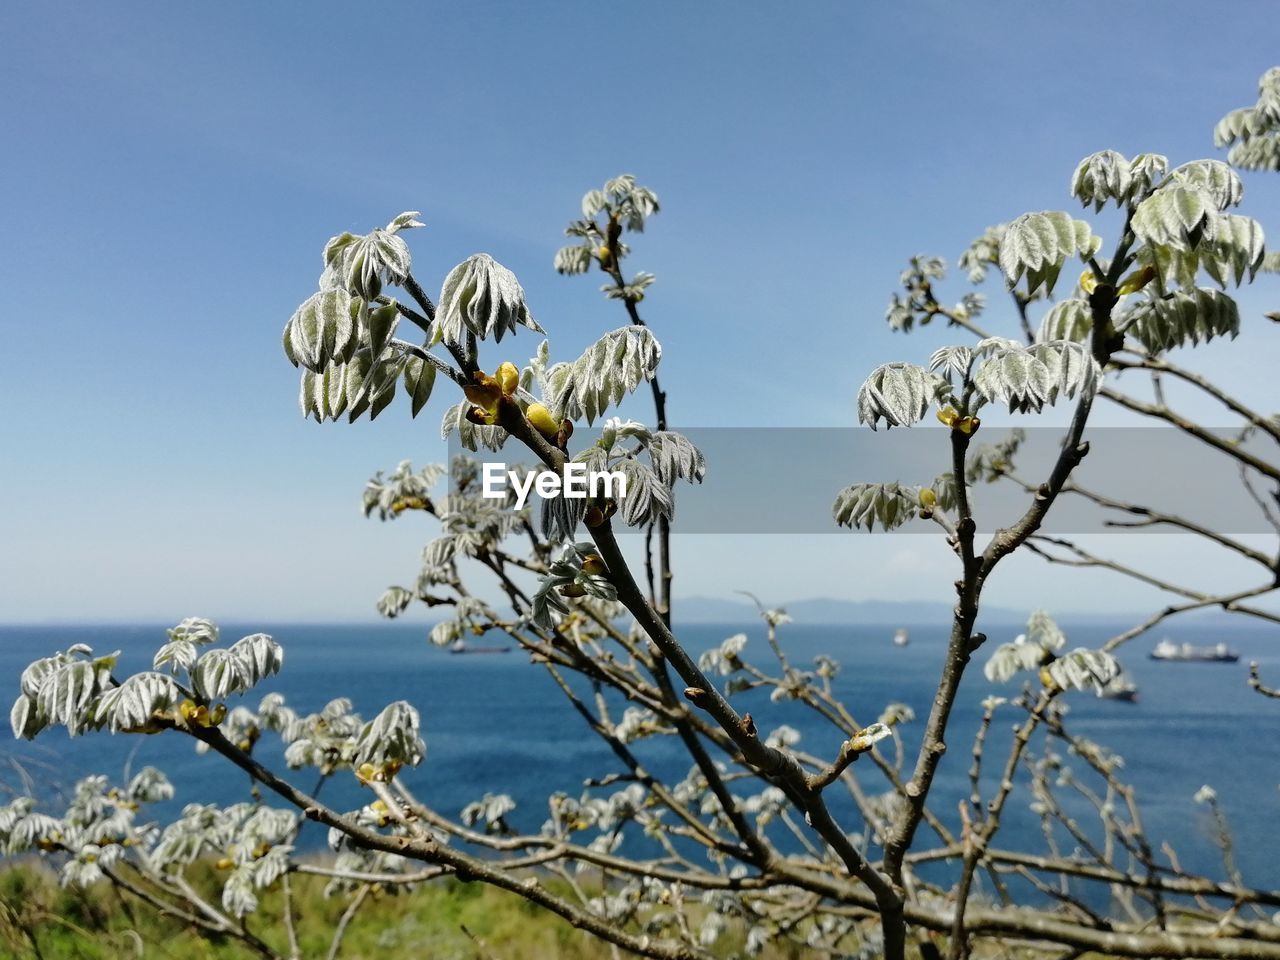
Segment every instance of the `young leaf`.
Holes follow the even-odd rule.
[[[315,293],[298,308],[285,328],[284,341],[286,355],[293,364],[318,373],[334,360],[347,360],[355,347],[355,331],[351,315],[351,298],[344,290],[332,289]]]
[[[1044,403],[1049,402],[1054,380],[1054,376],[1044,362],[1032,351],[1019,346],[996,350],[978,369],[974,381],[977,391],[986,401],[1006,403],[1011,411],[1040,410]]]
[[[1206,159],[1190,162],[1174,169],[1169,175],[1172,180],[1201,187],[1212,197],[1219,211],[1238,205],[1243,195],[1243,184],[1239,177],[1228,164],[1217,160]]]
[[[1195,288],[1189,291],[1179,291],[1165,297],[1146,301],[1133,310],[1128,329],[1150,353],[1158,353],[1188,343],[1197,344],[1217,336],[1235,337],[1239,330],[1239,312],[1235,301],[1225,293],[1207,288]]]
[[[1009,224],[1000,243],[998,259],[1010,287],[1014,287],[1025,272],[1028,283],[1028,294],[1034,294],[1041,284],[1050,295],[1067,258],[1078,255],[1085,259],[1096,251],[1099,241],[1084,221],[1073,219],[1063,211],[1024,214]]]
[[[403,375],[405,388],[411,400],[411,416],[415,418],[428,401],[432,391],[436,375],[436,367],[419,357],[407,357]]]
[[[1136,207],[1131,222],[1131,228],[1137,238],[1150,245],[1167,247],[1181,251],[1193,249],[1205,238],[1212,238],[1218,218],[1218,204],[1213,194],[1200,185],[1183,181],[1168,184],[1158,189]]]
[[[571,364],[557,364],[545,372],[545,393],[554,418],[576,420],[584,417],[590,424],[611,405],[615,405],[642,383],[653,378],[661,358],[661,347],[649,328],[637,325],[620,328],[604,335]]]
[[[1117,678],[1123,671],[1119,662],[1108,652],[1078,648],[1049,663],[1045,669],[1054,683],[1061,689],[1093,690],[1100,694],[1109,682]]]
[[[687,437],[673,431],[657,431],[641,439],[649,452],[653,467],[659,479],[670,488],[678,477],[691,482],[701,483],[706,471],[705,459],[702,453]]]
[[[1075,298],[1061,301],[1053,306],[1044,316],[1037,337],[1037,341],[1064,340],[1082,342],[1086,341],[1092,326],[1092,313],[1087,301]]]
[[[909,426],[923,419],[931,403],[945,383],[941,377],[911,363],[894,362],[877,367],[859,390],[857,401],[859,420],[875,430],[880,419],[884,419],[888,428],[895,426]]]
[[[458,346],[463,345],[468,331],[479,338],[499,341],[508,333],[514,333],[519,324],[540,333],[544,332],[532,317],[526,304],[524,291],[514,274],[487,254],[477,254],[455,267],[443,281],[436,317],[440,336],[448,343]]]
[[[1114,201],[1117,206],[1123,206],[1129,195],[1132,177],[1130,162],[1121,154],[1113,150],[1105,150],[1087,157],[1081,161],[1072,177],[1071,191],[1086,207],[1093,204],[1095,211],[1100,211],[1108,201]]]
[[[919,490],[914,487],[901,487],[897,482],[887,483],[862,483],[849,486],[838,494],[833,505],[833,517],[837,525],[857,529],[864,526],[871,533],[877,521],[886,533],[911,519],[919,503]]]
[[[620,500],[620,514],[626,525],[641,527],[655,523],[661,517],[672,518],[674,511],[674,502],[670,488],[660,480],[657,474],[647,466],[631,458],[625,458],[614,465],[614,469],[626,477],[626,494]]]

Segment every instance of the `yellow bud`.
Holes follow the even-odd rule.
[[[971,435],[979,429],[980,425],[980,419],[976,417],[964,417],[956,421],[953,428],[967,435]]]
[[[947,406],[938,410],[936,415],[938,420],[943,424],[949,427],[953,426],[959,415],[954,408]]]
[[[1096,289],[1097,283],[1097,278],[1091,270],[1085,270],[1080,277],[1080,287],[1086,294],[1091,293]]]
[[[577,598],[586,595],[586,589],[578,583],[570,583],[561,586],[559,589],[561,594],[566,597],[573,598]]]
[[[215,862],[215,868],[224,871],[233,869],[234,865],[234,861],[229,857],[224,857]]]
[[[606,270],[611,268],[614,259],[613,252],[609,246],[601,246],[596,249],[595,254],[599,261],[602,268]]]
[[[476,382],[463,386],[463,391],[467,399],[487,412],[494,411],[503,394],[503,388],[497,379],[477,370],[473,377]]]
[[[556,437],[560,429],[560,425],[556,422],[546,407],[540,403],[530,403],[526,411],[526,417],[530,424],[546,437],[551,438]]]
[[[921,506],[926,509],[933,509],[937,503],[937,496],[934,490],[927,487],[920,490],[919,495],[919,502]]]
[[[184,699],[179,706],[179,714],[184,721],[190,722],[197,713],[200,708],[190,699]]]
[[[594,576],[601,576],[607,573],[607,568],[600,556],[596,554],[591,554],[583,559],[582,566],[583,571],[588,574]]]
[[[519,385],[519,370],[512,362],[504,362],[497,368],[496,377],[503,394],[509,397],[514,394]]]
[[[1052,689],[1056,687],[1056,683],[1053,678],[1050,672],[1047,667],[1041,667],[1039,671],[1039,677],[1044,687],[1048,689]]]
[[[360,765],[355,772],[356,777],[363,782],[368,782],[373,781],[376,777],[378,772],[375,766],[371,763],[366,762]]]
[[[218,703],[209,714],[209,724],[215,726],[220,724],[225,718],[227,711],[225,703]]]
[[[1136,292],[1140,290],[1155,277],[1156,273],[1154,267],[1148,265],[1124,278],[1117,290],[1117,294],[1121,296]]]
[[[638,303],[644,300],[645,295],[643,291],[637,291],[632,298],[633,302]]]

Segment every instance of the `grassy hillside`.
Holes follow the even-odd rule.
[[[369,896],[347,930],[338,956],[345,960],[429,957],[433,960],[592,960],[610,955],[608,949],[554,916],[515,897],[477,883],[466,884],[451,879],[429,883],[408,894]],[[183,960],[260,960],[260,955],[236,940],[210,938],[181,923],[158,915],[153,909],[103,883],[87,891],[60,889],[54,875],[38,861],[0,866],[0,957],[47,960],[112,960],[137,957]],[[352,897],[346,895],[324,898],[325,878],[294,874],[290,882],[298,920],[297,935],[302,957],[327,957],[334,929]],[[288,942],[281,918],[281,896],[278,890],[266,893],[258,913],[249,918],[249,929],[282,955],[288,956]],[[198,888],[217,903],[217,882],[210,867],[203,873],[193,872]],[[732,931],[717,944],[717,953],[732,954],[741,943],[741,931]],[[766,952],[774,960],[801,956],[801,952]]]

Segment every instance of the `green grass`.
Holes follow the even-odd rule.
[[[54,876],[39,863],[26,863],[0,868],[0,956],[56,960],[115,960],[132,956],[167,957],[183,960],[236,960],[260,956],[237,940],[196,932],[180,922],[160,916],[153,908],[103,882],[86,891],[60,889]],[[485,957],[485,951],[463,928],[502,960],[562,957],[571,959],[600,957],[601,946],[552,915],[526,902],[486,886],[449,879],[423,885],[410,894],[370,896],[347,930],[340,956],[346,960],[428,955],[434,960],[471,960]],[[323,897],[325,879],[297,874],[291,878],[299,943],[303,957],[325,957],[333,932],[351,896]],[[287,954],[287,937],[280,919],[282,898],[278,890],[265,893],[259,912],[249,918],[249,929],[282,954]],[[217,902],[214,877],[197,873],[197,888]]]
[[[546,911],[515,896],[478,883],[463,883],[452,878],[424,884],[414,892],[369,897],[347,930],[339,956],[344,960],[384,960],[407,957],[435,960],[592,960],[610,955],[607,947]],[[261,956],[237,940],[198,932],[103,882],[86,891],[62,889],[46,865],[34,860],[0,866],[0,957],[46,960],[121,960],[138,957],[184,960],[246,960]],[[336,926],[352,895],[324,898],[325,878],[294,874],[291,879],[301,956],[325,958]],[[278,889],[264,893],[259,911],[249,918],[249,929],[282,955],[287,955],[287,938],[281,918],[282,897]],[[217,904],[218,876],[207,866],[191,872],[197,890]],[[742,930],[732,930],[717,944],[716,953],[733,954],[742,942]],[[805,950],[767,950],[765,960],[800,960]]]
[[[479,883],[464,883],[451,878],[420,885],[415,892],[370,896],[348,928],[339,955],[342,960],[593,960],[610,957],[609,947],[527,901]],[[43,862],[34,859],[0,864],[0,960],[128,960],[135,957],[186,960],[261,960],[261,955],[237,940],[204,933],[158,914],[153,908],[103,882],[85,891],[61,889],[53,872]],[[298,874],[291,876],[300,954],[307,959],[327,957],[333,932],[352,894],[324,898],[325,878]],[[282,956],[288,956],[286,933],[281,918],[282,897],[278,888],[264,893],[259,911],[249,918],[249,929]],[[209,863],[195,867],[188,876],[203,897],[218,904],[221,875]],[[745,931],[740,924],[731,927],[712,949],[716,956],[740,956]],[[770,945],[760,960],[808,960],[814,952],[795,945]],[[1047,956],[1030,952],[988,952],[985,948],[975,958]],[[560,881],[542,875],[542,884],[565,896],[568,892]],[[688,910],[695,929],[701,909],[695,904]],[[1088,960],[1105,960],[1100,954],[1089,953]],[[914,960],[920,956],[912,946],[907,953]]]

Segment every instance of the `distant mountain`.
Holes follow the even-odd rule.
[[[819,597],[779,604],[800,624],[870,624],[896,627],[950,622],[954,605],[939,602],[870,600],[854,601]],[[675,624],[744,623],[753,621],[757,615],[755,606],[747,599],[696,596],[674,599],[673,604]],[[1083,625],[1141,622],[1151,611],[1124,612],[1072,611],[1056,609],[1050,611],[1061,623]],[[1030,611],[983,605],[979,619],[979,628],[988,625],[1015,625],[1024,624]],[[1216,609],[1183,614],[1179,619],[1194,619],[1201,624],[1233,624],[1241,621],[1241,616]]]
[[[921,601],[886,601],[878,600],[852,601],[829,598],[811,598],[780,604],[799,624],[871,624],[896,626],[906,624],[945,623],[951,620],[953,606],[945,603]],[[731,623],[752,621],[757,615],[755,606],[745,598],[741,600],[698,596],[675,599],[673,605],[676,623]],[[1016,623],[1025,621],[1027,612],[991,607],[982,609],[982,622]]]

